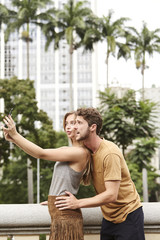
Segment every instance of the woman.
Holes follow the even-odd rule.
[[[26,139],[17,132],[14,121],[10,115],[5,117],[3,120],[7,127],[3,127],[5,139],[12,142],[22,149],[26,153],[36,158],[53,161],[57,161],[54,168],[54,172],[48,198],[48,204],[49,212],[51,216],[51,231],[49,240],[83,240],[83,221],[81,211],[80,209],[76,210],[70,210],[60,211],[54,204],[56,196],[61,195],[66,195],[68,190],[73,194],[77,194],[81,180],[86,184],[88,184],[90,179],[90,168],[91,156],[89,150],[84,147],[82,143],[76,141],[74,125],[75,123],[75,112],[70,112],[65,115],[64,120],[64,129],[72,143],[72,147],[63,147],[55,149],[44,149],[40,147]]]

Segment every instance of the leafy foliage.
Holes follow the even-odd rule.
[[[132,178],[136,184],[137,189],[140,195],[142,196],[142,180],[141,182],[142,176],[142,168],[146,168],[148,172],[148,180],[149,186],[148,184],[149,200],[152,201],[157,201],[157,197],[156,195],[159,191],[159,185],[156,180],[160,176],[156,173],[156,169],[151,165],[151,160],[155,153],[157,146],[156,138],[139,138],[141,139],[137,139],[135,143],[135,147],[127,154],[127,160],[129,168],[130,169]]]
[[[40,9],[43,13],[43,11],[46,7],[46,4],[48,4],[52,2],[49,0],[41,0],[43,1],[34,0],[30,1],[26,0],[18,1],[20,0],[13,0],[12,2],[12,6],[13,6],[15,10],[14,11],[9,9],[8,10],[10,13],[11,11],[10,18],[7,24],[7,28],[5,32],[5,40],[8,41],[10,34],[16,30],[18,31],[20,28],[22,26],[26,24],[32,23],[37,24],[37,20],[39,16],[38,12]]]
[[[131,90],[127,91],[124,96],[120,98],[115,95],[110,89],[106,89],[104,92],[100,92],[99,96],[100,100],[100,111],[103,116],[103,122],[102,135],[108,139],[114,142],[121,147],[124,153],[128,146],[132,144],[134,139],[141,137],[151,137],[155,136],[155,126],[153,122],[154,116],[153,111],[157,105],[149,100],[141,101],[136,101],[135,91]]]
[[[9,163],[3,167],[3,176],[0,182],[0,203],[9,203],[7,204],[16,203],[27,203],[28,199],[27,194],[27,162],[25,154],[22,151],[19,156],[20,159],[14,161],[11,158]]]
[[[80,187],[78,193],[76,197],[79,199],[81,198],[92,197],[96,195],[95,189],[94,188],[92,184],[88,186],[80,185]]]
[[[127,157],[134,163],[136,163],[138,167],[138,171],[140,171],[141,172],[143,168],[145,168],[149,170],[151,167],[150,165],[151,159],[153,156],[158,145],[157,144],[157,139],[155,138],[139,138],[141,139],[136,139],[135,144],[134,142],[135,148],[130,151]]]
[[[1,25],[2,23],[7,24],[9,22],[10,16],[14,14],[15,13],[11,10],[10,10],[4,5],[0,3],[0,27],[1,29]]]
[[[33,84],[33,81],[27,80],[18,80],[17,78],[13,78],[9,80],[0,80],[0,98],[4,98],[5,102],[5,114],[8,114],[10,108],[13,107],[14,109],[12,115],[17,127],[18,132],[28,139],[35,143],[44,148],[52,148],[61,146],[61,144],[66,145],[68,144],[67,138],[64,132],[57,133],[53,130],[52,121],[48,117],[46,113],[42,111],[43,110],[38,111],[37,104],[35,97],[35,92]],[[37,163],[35,159],[25,154],[22,150],[15,146],[12,148],[10,148],[10,144],[0,137],[0,162],[3,167],[3,175],[0,184],[0,203],[27,203],[27,158],[31,159],[34,171],[34,196],[36,200],[36,167]],[[40,163],[40,167],[41,171],[40,175],[41,181],[40,180],[41,188],[41,199],[46,201],[48,194],[49,188],[53,171],[54,163],[52,162],[41,160]],[[1,114],[1,121],[4,116],[5,115]],[[37,128],[37,124],[34,122],[38,122],[39,128]]]
[[[58,21],[57,20],[59,31],[58,35],[60,35],[60,39],[65,38],[67,42],[67,43],[70,47],[70,52],[71,54],[73,50],[78,48],[78,47],[82,46],[83,39],[86,32],[87,23],[92,15],[92,12],[90,8],[86,7],[86,1],[79,1],[75,3],[74,2],[73,0],[68,0],[67,5],[66,3],[61,11],[60,8],[57,15]]]
[[[125,28],[124,23],[129,20],[129,18],[125,18],[123,17],[113,21],[113,11],[111,10],[109,10],[109,12],[107,16],[103,16],[100,21],[100,25],[99,29],[100,35],[101,40],[106,42],[107,44],[106,58],[107,70],[107,89],[109,86],[108,72],[109,70],[109,58],[111,54],[114,56],[115,56],[116,49],[117,47],[119,51],[117,56],[119,57],[117,58],[123,57],[126,59],[130,58],[130,50],[126,44],[124,44],[122,39],[124,39],[126,38]]]

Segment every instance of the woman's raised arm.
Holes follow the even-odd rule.
[[[15,124],[11,116],[10,115],[5,117],[4,122],[7,126],[7,128],[5,127],[3,127],[4,134],[5,138],[7,141],[11,141],[15,144],[25,152],[35,158],[38,158],[46,160],[55,161],[69,161],[71,162],[78,161],[82,158],[85,153],[85,151],[80,147],[63,147],[55,149],[44,149],[42,148],[30,141],[25,138],[17,132]]]

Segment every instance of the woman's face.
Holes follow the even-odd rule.
[[[75,130],[76,132],[75,127],[75,115],[74,114],[70,114],[66,119],[65,124],[65,131],[69,139],[70,138],[71,139],[75,137]]]

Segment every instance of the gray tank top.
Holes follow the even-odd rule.
[[[83,175],[83,171],[81,172],[77,172],[70,167],[67,162],[56,162],[54,168],[51,184],[49,192],[49,195],[53,195],[57,196],[60,195],[64,195],[66,194],[65,191],[68,191],[75,195],[76,195],[79,189],[79,187],[82,175]]]

